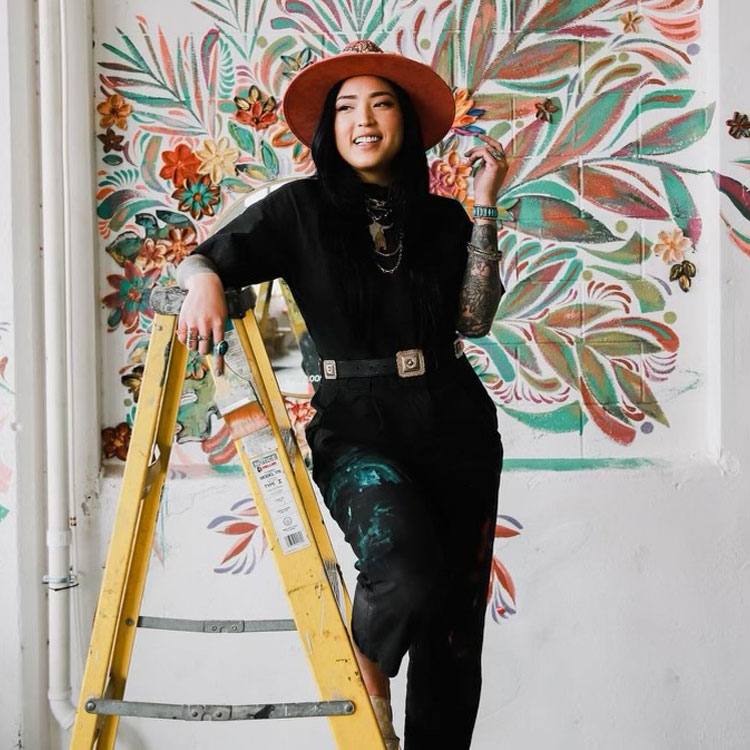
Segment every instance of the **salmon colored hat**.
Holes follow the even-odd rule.
[[[329,90],[339,81],[353,76],[372,75],[387,79],[401,86],[408,94],[419,117],[425,151],[441,140],[451,128],[455,115],[455,103],[452,91],[443,79],[429,66],[400,54],[385,53],[375,44],[368,40],[357,40],[346,45],[339,54],[316,62],[300,70],[290,82],[283,99],[284,116],[290,129],[303,144],[310,146]]]

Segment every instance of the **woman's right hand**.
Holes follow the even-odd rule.
[[[188,293],[182,305],[178,321],[177,335],[182,343],[188,345],[186,340],[188,331],[192,334],[189,348],[204,355],[212,352],[216,346],[224,339],[224,330],[227,313],[226,299],[222,282],[217,274],[210,272],[192,274],[185,284]],[[214,359],[215,374],[223,374],[223,357],[217,354]],[[199,342],[198,336],[202,337]]]

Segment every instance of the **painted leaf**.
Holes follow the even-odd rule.
[[[712,171],[711,173],[718,189],[731,200],[733,204],[742,214],[746,219],[750,220],[750,188],[729,176]]]
[[[614,157],[627,157],[639,155],[653,155],[674,153],[685,149],[690,145],[704,137],[710,127],[715,107],[713,102],[708,107],[694,110],[662,123],[652,128],[642,135],[639,141],[634,141],[615,152]]]
[[[635,356],[644,353],[653,353],[663,351],[659,345],[645,338],[621,331],[595,332],[586,331],[585,336],[586,343],[600,353],[607,356]]]
[[[526,79],[519,81],[507,80],[503,82],[504,86],[512,90],[527,92],[535,92],[541,95],[544,94],[548,95],[563,88],[569,84],[571,77],[567,74],[563,74],[556,77],[539,81],[530,81]]]
[[[619,240],[604,225],[587,212],[579,210],[575,205],[552,198],[541,196],[525,196],[520,198],[515,210],[516,222],[507,222],[516,229],[532,236],[542,236],[565,242],[602,243]]]
[[[261,147],[261,155],[263,164],[273,178],[277,177],[279,173],[279,164],[278,159],[274,151],[266,142],[262,142]]]
[[[631,96],[648,77],[648,73],[632,79],[608,91],[599,94],[577,111],[570,121],[566,124],[549,150],[546,162],[539,164],[527,177],[533,179],[555,170],[574,157],[589,154],[596,151],[597,147],[612,129],[625,110]]]
[[[656,220],[666,220],[670,214],[657,202],[627,181],[596,168],[584,165],[580,171],[577,165],[570,165],[556,171],[559,176],[579,191],[586,200],[608,211],[629,217]]]
[[[553,30],[570,23],[580,20],[608,4],[612,0],[547,0],[540,11],[529,22],[526,26],[529,31],[548,30]],[[630,0],[629,4],[636,5],[636,0]]]
[[[497,311],[497,317],[506,318],[515,318],[524,317],[526,312],[544,295],[549,291],[549,286],[556,278],[559,271],[567,264],[563,260],[542,268],[526,277],[523,282],[518,283],[503,296]]]
[[[640,312],[644,313],[660,311],[664,310],[665,304],[665,299],[660,289],[655,284],[639,275],[630,273],[620,269],[596,265],[592,265],[591,269],[596,270],[622,281],[626,282],[635,295],[639,302]]]
[[[541,179],[523,183],[500,194],[500,198],[504,200],[512,197],[516,197],[524,195],[542,195],[555,198],[570,203],[574,202],[576,199],[575,193],[570,189],[564,185],[550,179]]]
[[[536,377],[526,370],[522,368],[520,374],[524,380],[528,383],[537,391],[542,393],[547,392],[555,392],[560,390],[563,385],[559,378],[555,377],[547,378],[540,378]]]
[[[588,420],[577,401],[550,411],[540,412],[527,412],[515,409],[501,404],[500,407],[505,413],[524,424],[533,429],[554,433],[560,433],[575,432],[582,433],[584,425]]]
[[[632,404],[636,406],[645,414],[666,427],[670,426],[668,419],[657,402],[652,391],[644,379],[637,373],[624,366],[617,363],[612,363],[614,373],[618,383]]]
[[[455,8],[452,8],[450,12],[446,15],[444,25],[438,36],[435,46],[431,66],[440,77],[447,82],[452,88],[455,84],[454,77],[455,49],[455,23],[456,17]]]
[[[510,55],[500,55],[487,70],[486,77],[494,79],[509,80],[521,80],[575,67],[580,64],[580,43],[573,40],[557,40],[553,39],[529,46]],[[591,43],[601,47],[603,43]]]
[[[635,429],[631,426],[623,423],[611,415],[596,401],[585,382],[581,377],[579,385],[587,410],[592,420],[602,431],[616,442],[623,445],[628,445],[632,443],[635,437],[636,433]]]
[[[161,148],[162,138],[160,135],[152,135],[149,139],[146,149],[144,149],[141,165],[141,173],[144,182],[148,188],[160,193],[164,190],[158,175],[158,159]]]
[[[576,328],[584,327],[603,316],[615,310],[613,307],[595,303],[579,303],[560,307],[550,312],[544,319],[544,324],[549,327]]]
[[[247,129],[240,126],[235,121],[229,121],[227,128],[232,138],[242,151],[252,156],[255,156],[255,140],[253,134]]]
[[[579,373],[578,364],[574,352],[574,346],[565,338],[546,326],[539,324],[531,324],[530,328],[533,338],[538,345],[543,357],[557,374],[569,385],[575,388],[579,379]]]
[[[660,169],[666,195],[668,199],[674,221],[686,237],[690,238],[696,246],[702,234],[702,221],[695,202],[684,181],[675,169],[664,165]]]
[[[639,264],[649,258],[651,254],[652,243],[637,232],[634,232],[630,239],[621,247],[616,250],[609,252],[585,248],[588,253],[600,259],[608,262],[627,265],[630,264]]]
[[[603,409],[617,419],[625,423],[629,421],[619,404],[619,398],[613,382],[608,371],[592,349],[584,344],[578,347],[579,356],[582,375],[590,392]],[[588,405],[584,399],[584,406]]]
[[[651,91],[644,96],[626,119],[619,131],[609,144],[608,148],[616,143],[632,122],[641,114],[647,111],[654,109],[676,108],[681,109],[688,105],[695,93],[695,90],[685,89],[662,89],[655,91]]]
[[[481,0],[472,27],[468,59],[468,69],[466,73],[467,88],[471,91],[475,90],[485,77],[485,72],[489,63],[495,43],[496,14],[495,5],[495,0]]]
[[[496,320],[492,326],[492,332],[496,339],[510,356],[521,364],[521,366],[537,374],[541,375],[541,369],[536,358],[534,351],[530,345],[530,340],[525,338],[519,334],[512,328]]]
[[[485,336],[481,341],[479,345],[488,355],[497,368],[499,374],[502,380],[506,382],[512,382],[515,378],[515,369],[502,347],[490,336]]]
[[[592,327],[590,331],[601,331],[619,328],[647,335],[653,337],[663,350],[671,353],[676,352],[679,347],[679,339],[676,333],[670,327],[656,321],[645,318],[634,317],[630,318],[622,318],[601,322]]]

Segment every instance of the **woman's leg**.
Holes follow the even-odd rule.
[[[357,558],[355,566],[359,572],[352,610],[352,633],[355,644],[368,661],[364,663],[363,674],[371,694],[381,694],[389,677],[396,675],[403,657],[435,602],[442,575],[442,557],[423,492],[399,462],[365,447],[352,447],[341,455],[333,465],[322,488],[325,502],[335,520],[342,529]]]
[[[450,576],[445,582],[439,614],[430,619],[416,637],[410,649],[406,703],[405,750],[468,750],[475,723],[481,688],[481,657],[487,597],[496,519],[500,466],[491,458],[478,465],[470,466],[455,458],[452,479],[436,469],[435,477],[440,481],[432,486],[438,501],[433,512],[440,515],[450,513],[441,542],[448,552]]]

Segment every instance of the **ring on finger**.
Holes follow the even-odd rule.
[[[491,150],[490,152],[493,157],[497,159],[505,158],[503,157],[505,156],[504,152],[495,150]]]
[[[201,341],[210,341],[212,340],[212,336],[213,335],[209,334],[205,336],[199,334],[196,339],[200,342]]]

